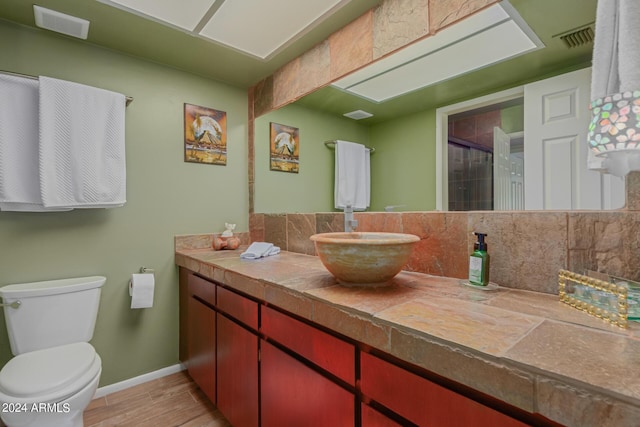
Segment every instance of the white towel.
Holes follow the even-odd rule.
[[[640,98],[640,27],[637,20],[640,15],[640,2],[636,0],[599,0],[597,7],[591,91],[591,105],[593,116],[588,138],[591,148],[589,152],[588,167],[622,177],[632,170],[640,170],[640,152],[637,147],[639,143],[640,120],[634,110]]]
[[[39,163],[41,193],[44,206],[53,207],[92,208],[122,206],[126,201],[126,181],[124,131],[126,97],[121,94],[76,83],[59,80],[41,76],[39,110],[40,138]]]
[[[264,257],[278,254],[280,251],[279,247],[275,246],[271,243],[263,242],[254,242],[247,248],[248,249],[239,256],[243,259],[258,259]]]
[[[0,75],[0,211],[29,211],[36,212],[53,210],[44,207],[41,200],[38,167],[39,126],[38,121],[38,80],[8,75]]]
[[[337,141],[335,148],[335,171],[334,204],[336,209],[344,209],[349,205],[356,211],[361,211],[367,209],[370,203],[370,166],[369,151],[364,145],[346,141]]]

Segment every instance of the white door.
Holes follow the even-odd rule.
[[[524,210],[524,202],[525,198],[524,193],[524,164],[523,153],[511,154],[511,196],[511,210]]]
[[[494,186],[494,210],[512,210],[511,195],[511,171],[510,148],[511,139],[500,127],[494,127],[493,146],[493,164]]]
[[[525,193],[525,209],[607,209],[623,207],[624,201],[624,180],[604,175],[586,168],[588,151],[586,137],[591,117],[589,109],[590,95],[591,67],[525,85],[524,118],[525,139],[524,143]]]

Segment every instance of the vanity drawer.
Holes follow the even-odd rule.
[[[216,302],[216,285],[208,280],[204,279],[193,274],[189,274],[188,279],[188,290],[189,296],[194,296],[211,305],[211,306],[215,306]]]
[[[360,387],[363,395],[383,405],[397,414],[420,426],[430,425],[460,427],[473,425],[511,427],[525,427],[525,424],[498,411],[486,406],[404,369],[370,354],[361,352],[361,372]]]
[[[355,385],[355,346],[305,323],[292,318],[280,312],[267,307],[262,307],[262,331],[266,337],[277,342],[336,376],[351,385]]]
[[[258,328],[258,303],[234,292],[228,289],[218,286],[217,295],[217,308],[221,311],[256,331]]]

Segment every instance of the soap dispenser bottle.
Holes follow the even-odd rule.
[[[483,286],[487,286],[489,283],[490,256],[487,252],[488,245],[485,241],[487,234],[483,233],[474,232],[478,240],[474,245],[474,252],[470,255],[469,268],[469,282],[474,285]]]

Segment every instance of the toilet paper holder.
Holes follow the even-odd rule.
[[[142,268],[141,266],[139,272],[142,274],[150,273],[154,273],[155,271],[154,269],[146,267],[143,266]]]

